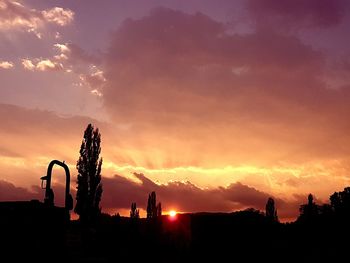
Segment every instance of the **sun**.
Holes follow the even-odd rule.
[[[175,218],[177,213],[176,211],[172,210],[169,212],[169,216],[172,218]]]

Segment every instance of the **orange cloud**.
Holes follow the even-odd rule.
[[[39,71],[52,71],[61,70],[63,69],[63,65],[60,63],[59,62],[48,59],[35,59],[34,61],[30,59],[22,59],[22,65],[24,68],[24,69],[32,71],[36,70]]]
[[[36,66],[36,69],[40,71],[55,70],[63,69],[61,68],[64,66],[60,65],[62,64],[56,63],[48,59],[44,59],[44,60],[39,61]]]
[[[35,69],[35,65],[33,63],[30,59],[22,59],[22,64],[25,69],[29,70],[33,70]]]
[[[43,37],[39,31],[40,28],[44,27],[45,24],[50,23],[55,24],[61,26],[65,26],[69,24],[73,21],[74,17],[74,12],[68,9],[57,7],[47,10],[42,10],[42,11],[31,8],[17,1],[0,0],[0,30],[19,30],[24,31],[31,32],[35,33],[38,38]]]
[[[128,19],[116,32],[105,59],[104,73],[106,80],[102,90],[106,107],[115,123],[127,123],[130,132],[135,134],[143,150],[152,153],[151,163],[156,167],[169,166],[182,166],[223,167],[230,165],[271,166],[303,164],[328,159],[344,159],[348,150],[344,145],[349,145],[349,128],[345,123],[350,111],[347,101],[350,95],[350,90],[344,86],[336,90],[329,90],[323,79],[326,74],[325,54],[305,44],[297,37],[276,32],[272,30],[257,31],[247,34],[231,34],[226,30],[225,25],[199,13],[193,15],[163,8],[154,10],[150,15],[140,19]]]
[[[62,74],[71,73],[80,80],[75,85],[88,87],[91,93],[102,98],[105,107],[95,111],[108,110],[108,123],[96,122],[90,118],[57,116],[53,113],[0,105],[0,115],[2,144],[0,148],[0,165],[4,179],[22,187],[36,183],[50,160],[54,158],[67,161],[73,172],[83,130],[89,122],[95,122],[102,132],[104,166],[103,175],[106,179],[106,207],[112,209],[128,209],[132,198],[142,203],[148,191],[155,187],[164,201],[183,210],[238,209],[255,204],[260,208],[267,196],[276,196],[284,217],[294,216],[302,196],[312,192],[324,202],[333,191],[349,184],[350,127],[348,123],[350,90],[348,73],[349,63],[346,57],[336,63],[328,54],[305,43],[300,37],[291,33],[296,28],[288,24],[301,14],[300,25],[327,27],[336,25],[343,18],[336,5],[326,21],[319,21],[324,9],[307,7],[305,12],[293,7],[290,17],[281,24],[285,31],[277,27],[261,26],[243,34],[230,30],[227,25],[200,13],[193,14],[162,8],[154,10],[145,17],[126,20],[113,35],[109,48],[97,59],[76,45],[58,42],[54,46],[55,54],[44,58],[22,59],[23,68],[34,71],[61,70]],[[257,5],[249,11],[257,22],[260,9],[271,8],[271,21],[279,21],[279,16],[289,10]],[[116,195],[113,191],[121,191],[118,183],[138,193]],[[187,205],[175,192],[182,192],[195,202]],[[142,172],[147,176],[135,178],[133,172]],[[207,199],[209,195],[214,195],[215,203]],[[120,204],[116,198],[124,198]],[[113,177],[119,173],[124,177]]]
[[[226,167],[202,165],[182,166],[177,164],[186,161],[181,159],[164,162],[169,156],[159,147],[158,152],[149,147],[150,141],[142,142],[132,129],[119,125],[101,123],[91,119],[80,117],[61,117],[51,112],[25,109],[14,106],[0,104],[0,121],[2,125],[0,135],[3,140],[0,150],[0,171],[2,175],[2,180],[13,183],[16,187],[29,188],[33,185],[39,186],[40,182],[39,178],[45,174],[48,163],[53,159],[65,160],[71,171],[72,176],[71,187],[75,188],[75,164],[79,154],[79,149],[83,131],[87,124],[91,122],[101,129],[102,137],[102,155],[104,159],[103,169],[104,187],[103,207],[107,210],[115,211],[129,208],[130,202],[134,200],[142,207],[149,191],[156,190],[159,196],[166,206],[176,207],[179,211],[198,211],[202,210],[229,211],[236,209],[241,209],[251,206],[262,209],[267,196],[274,196],[278,202],[281,218],[291,218],[297,214],[300,198],[296,198],[295,194],[305,196],[310,192],[314,193],[322,201],[326,201],[330,193],[347,185],[349,181],[346,164],[337,160],[330,162],[325,161],[299,164],[293,164],[288,163],[277,165],[263,166],[255,165],[250,158],[251,165],[234,165]],[[59,170],[54,172],[54,180],[58,186],[62,184],[64,177]],[[134,178],[133,172],[144,173],[147,177],[138,175]],[[173,151],[179,151],[175,147],[170,145]],[[118,173],[124,176],[113,176]],[[181,197],[186,195],[189,199]]]

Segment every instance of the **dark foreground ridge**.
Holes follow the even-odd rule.
[[[1,260],[34,260],[30,262],[120,262],[126,260],[130,262],[196,262],[209,260],[213,262],[329,262],[345,261],[349,256],[349,244],[348,239],[350,232],[348,218],[334,215],[330,216],[320,215],[312,219],[304,220],[298,220],[293,223],[283,224],[269,219],[262,213],[253,209],[231,213],[213,213],[179,214],[174,218],[165,215],[155,219],[136,219],[102,214],[95,225],[85,226],[78,221],[71,221],[53,220],[61,218],[60,210],[50,209],[37,201],[30,202],[1,203],[0,209],[1,213],[0,231],[1,245]],[[3,215],[5,211],[11,213],[11,217]]]

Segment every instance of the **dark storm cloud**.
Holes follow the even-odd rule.
[[[186,212],[213,211],[226,211],[226,212],[253,207],[264,211],[266,202],[271,195],[251,187],[238,182],[225,187],[220,187],[209,189],[202,189],[189,182],[170,182],[167,184],[157,184],[142,174],[135,173],[134,175],[140,182],[132,181],[122,176],[116,175],[112,178],[103,178],[104,190],[102,205],[104,209],[129,209],[131,202],[136,202],[140,208],[146,209],[148,194],[155,191],[165,210],[175,209]],[[298,213],[299,199],[289,202],[279,198],[275,198],[281,216],[290,218],[294,216]]]

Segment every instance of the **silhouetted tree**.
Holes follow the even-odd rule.
[[[134,201],[131,205],[130,216],[130,218],[136,219],[139,218],[139,208],[138,210],[136,204]]]
[[[331,205],[334,211],[337,215],[350,215],[350,187],[346,187],[343,191],[339,192],[336,192],[330,196]]]
[[[162,213],[162,209],[161,202],[159,202],[157,206],[157,217],[161,217]]]
[[[155,218],[156,216],[156,194],[155,192],[151,192],[153,193],[149,194],[147,206],[147,218]]]
[[[338,192],[333,192],[335,193],[331,195],[330,198],[331,205],[333,209],[336,213],[341,213],[342,207],[342,200],[341,202],[340,196]]]
[[[274,221],[278,222],[277,209],[275,207],[275,203],[273,198],[269,197],[267,202],[266,205],[266,210],[265,214],[268,219]]]
[[[101,200],[102,192],[101,174],[102,160],[99,156],[101,151],[100,142],[101,144],[101,136],[97,127],[95,130],[93,125],[89,124],[85,131],[80,150],[80,156],[76,165],[78,172],[77,183],[76,206],[74,210],[79,216],[81,222],[93,222],[101,212],[99,204]]]
[[[300,206],[300,210],[299,208],[300,214],[299,219],[308,221],[314,219],[319,213],[319,208],[315,203],[313,200],[313,196],[314,195],[310,194],[308,196],[308,203]]]
[[[156,204],[156,194],[154,191],[150,194],[149,194],[147,206],[147,218],[151,219],[152,218],[158,218],[156,217],[162,214],[161,202],[160,204],[159,202],[157,206]]]
[[[329,219],[334,214],[334,210],[333,210],[331,205],[327,204],[322,204],[324,205],[319,206],[319,214],[323,216],[323,218]]]

